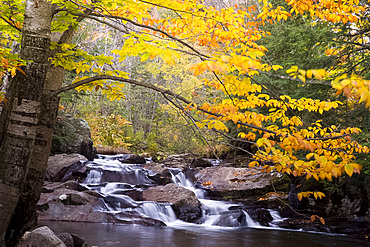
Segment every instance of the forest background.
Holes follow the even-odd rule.
[[[60,113],[85,118],[90,124],[96,145],[126,147],[134,152],[167,153],[192,152],[217,156],[227,147],[251,156],[250,166],[261,165],[265,171],[275,170],[308,179],[331,180],[342,175],[350,176],[361,171],[368,175],[370,168],[366,157],[368,150],[370,92],[369,87],[369,1],[350,0],[342,1],[325,0],[317,1],[164,1],[51,1],[19,1],[1,1],[0,72],[5,93],[1,95],[4,109],[0,120],[1,134],[0,193],[11,191],[14,201],[8,203],[3,195],[0,220],[5,219],[4,228],[17,202],[22,190],[41,187],[24,181],[36,179],[41,184],[49,146],[49,138],[53,124],[53,104],[58,103],[57,95],[62,94]],[[63,85],[57,85],[46,74],[57,71]],[[324,195],[314,192],[308,192],[300,195],[319,197]],[[59,36],[59,42],[49,40]]]

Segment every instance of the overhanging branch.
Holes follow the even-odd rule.
[[[52,97],[64,92],[94,81],[101,80],[111,80],[125,82],[130,84],[144,87],[149,88],[162,94],[169,95],[179,100],[188,105],[192,103],[192,102],[184,98],[184,97],[169,90],[158,87],[152,84],[138,81],[130,79],[107,75],[96,75],[98,76],[91,77],[77,82],[61,88],[50,93],[45,97]],[[273,131],[267,129],[250,124],[239,121],[238,120],[237,124],[254,129],[273,134],[273,135],[277,135],[277,133]],[[203,109],[197,106],[196,109],[202,112],[213,116],[217,118],[220,118],[224,117],[222,114],[214,113]]]

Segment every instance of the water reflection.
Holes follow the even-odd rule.
[[[344,236],[319,234],[278,230],[271,230],[247,228],[234,228],[194,226],[174,225],[170,227],[147,227],[135,225],[123,225],[101,224],[84,223],[62,222],[40,222],[40,225],[47,225],[58,234],[62,232],[68,232],[76,234],[82,237],[88,242],[89,246],[108,247],[156,247],[160,246],[167,247],[231,247],[235,246],[256,247],[330,247],[334,246],[347,247],[369,247],[368,242],[361,241]]]

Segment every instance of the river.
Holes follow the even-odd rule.
[[[187,226],[151,227],[147,227],[136,225],[120,225],[106,224],[86,223],[64,222],[40,222],[40,225],[47,225],[57,233],[68,232],[76,234],[82,237],[88,242],[89,246],[106,247],[210,247],[312,247],[368,247],[369,243],[341,235],[333,235],[295,231],[263,229],[245,227],[241,228],[216,227],[192,226]]]

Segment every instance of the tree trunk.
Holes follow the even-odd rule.
[[[0,159],[0,246],[5,246],[5,233],[22,193],[25,193],[31,185],[24,186],[25,181],[31,177],[40,183],[43,181],[43,175],[38,168],[39,163],[46,167],[48,153],[43,153],[47,149],[50,142],[51,132],[45,121],[41,118],[47,110],[42,98],[48,65],[48,59],[50,43],[50,31],[52,15],[51,10],[51,5],[45,0],[27,0],[23,30],[21,54],[21,58],[27,60],[32,60],[22,69],[26,74],[17,72],[16,76],[12,79],[9,91],[9,99],[1,114]]]

